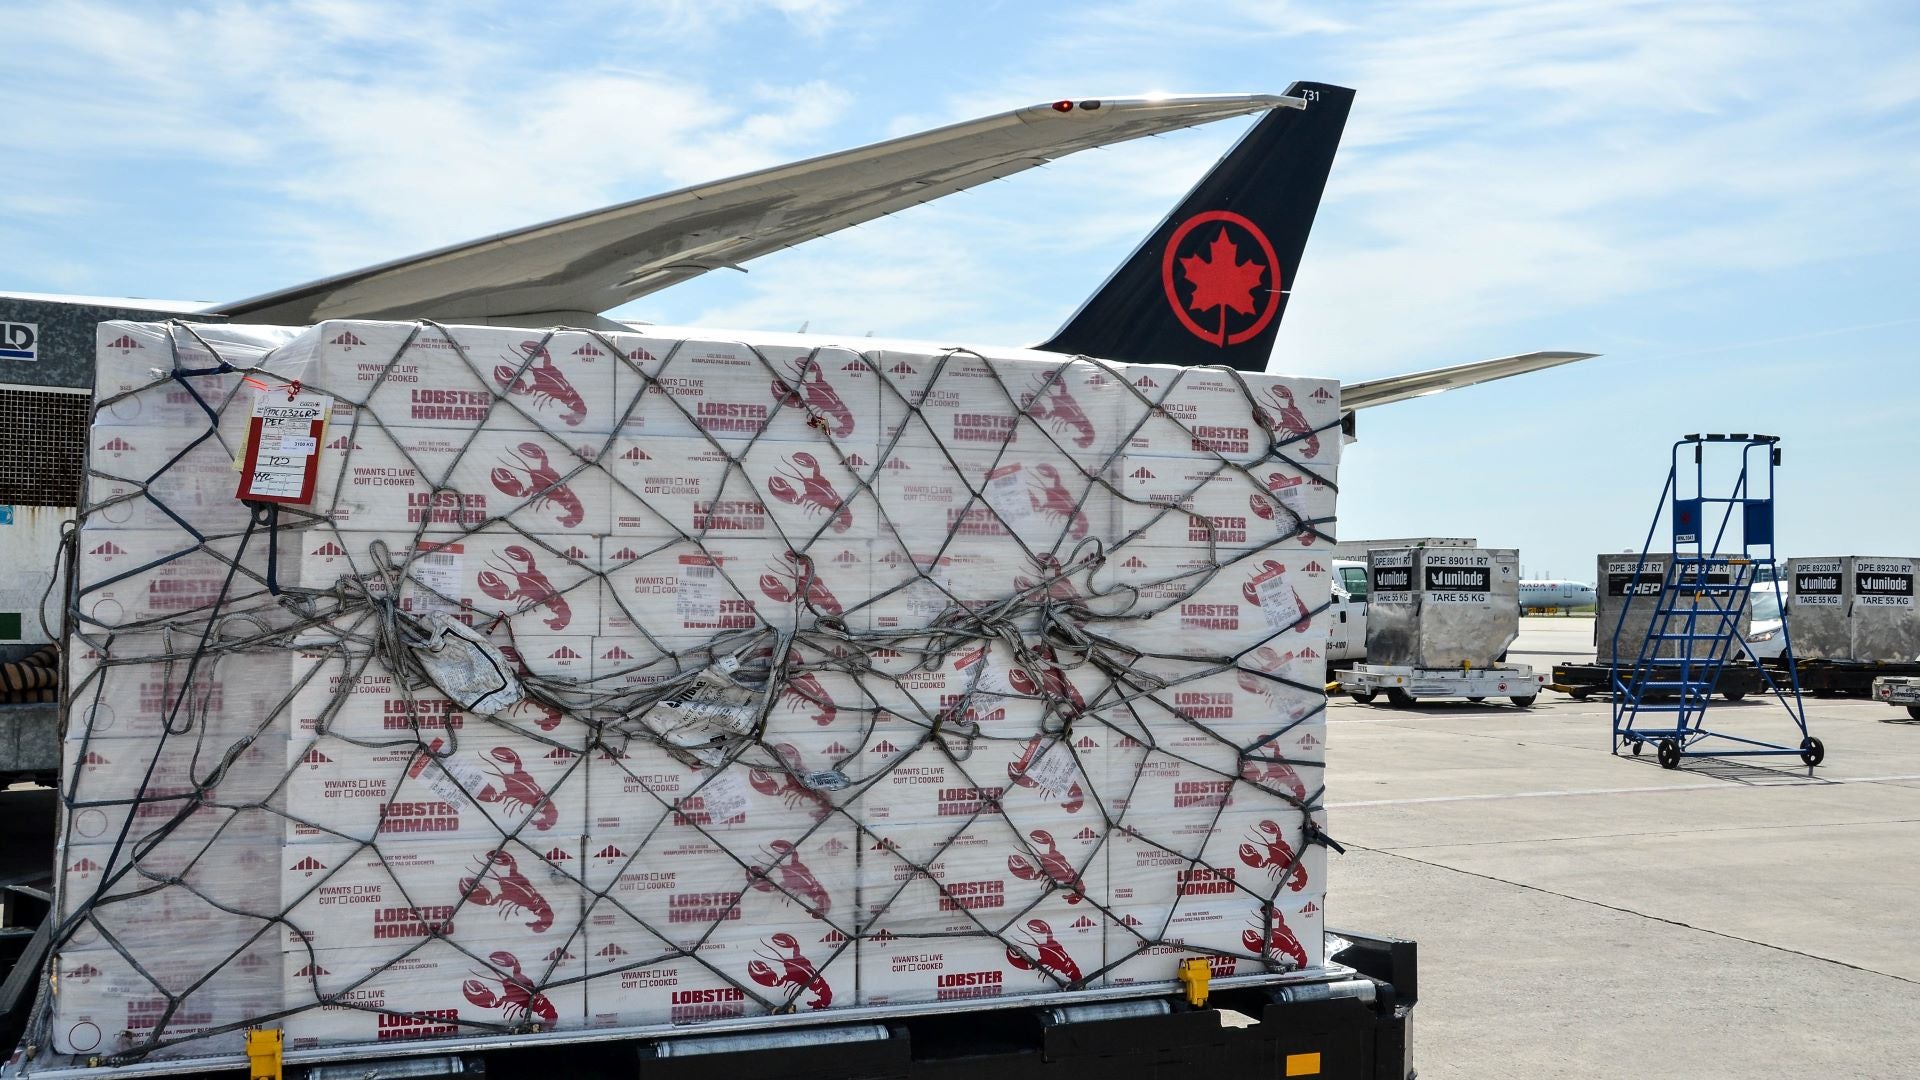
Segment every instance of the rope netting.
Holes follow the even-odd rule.
[[[235,1051],[245,1026],[284,1024],[290,1046],[588,1027],[642,1028],[861,1005],[878,1007],[1173,981],[1181,958],[1207,956],[1220,977],[1319,967],[1324,884],[1323,647],[1339,413],[1332,383],[1021,354],[864,350],[583,331],[448,327],[425,323],[328,323],[309,329],[107,324],[84,524],[76,535],[56,955],[33,1046],[105,1061]],[[330,400],[312,501],[286,505],[236,500],[250,417],[282,393]],[[513,669],[494,705],[461,707],[434,671],[453,623]]]

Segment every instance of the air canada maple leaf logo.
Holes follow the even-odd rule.
[[[1222,348],[1256,338],[1273,321],[1282,291],[1278,261],[1270,241],[1252,221],[1232,211],[1214,210],[1194,215],[1176,228],[1165,249],[1162,269],[1163,287],[1171,308],[1183,326],[1200,339]]]

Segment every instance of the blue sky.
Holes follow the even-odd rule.
[[[1468,535],[1520,550],[1527,571],[1591,579],[1594,552],[1639,547],[1675,435],[1698,430],[1767,430],[1787,439],[1780,495],[1786,553],[1920,554],[1920,21],[1903,3],[1426,2],[1306,5],[1248,0],[944,4],[847,0],[688,0],[570,5],[231,2],[215,4],[0,3],[9,62],[0,66],[0,136],[11,158],[0,192],[0,289],[225,300],[622,199],[1037,101],[1144,91],[1278,91],[1296,77],[1353,85],[1360,95],[1276,347],[1275,370],[1358,379],[1550,347],[1607,354],[1569,369],[1365,412],[1342,479],[1342,535]],[[922,337],[949,343],[1025,343],[1053,330],[1245,127],[1234,123],[1090,153],[648,298],[622,314],[657,321]]]

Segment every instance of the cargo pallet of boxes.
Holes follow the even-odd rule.
[[[814,1025],[833,1015],[903,1017],[1019,1002],[1167,999],[1198,984],[1282,994],[1363,985],[1325,944],[1323,627],[1339,439],[1336,383],[1217,370],[1112,364],[1037,353],[916,352],[626,333],[336,321],[304,329],[106,322],[100,329],[98,402],[72,596],[63,806],[52,960],[17,1066],[43,1074],[91,1064],[185,1071],[242,1061],[250,1028],[278,1029],[289,1062],[374,1058],[402,1039],[478,1048]]]
[[[1915,560],[1900,556],[1799,557],[1788,561],[1790,591],[1785,612],[1786,625],[1802,688],[1820,694],[1870,694],[1887,701],[1893,689],[1881,694],[1876,682],[1885,678],[1890,689],[1906,679],[1920,680],[1920,609],[1915,600]]]
[[[1532,706],[1546,678],[1527,665],[1507,663],[1501,658],[1518,635],[1518,553],[1512,549],[1422,546],[1368,551],[1370,585],[1366,637],[1367,662],[1334,673],[1340,689],[1360,704],[1372,703],[1382,693],[1394,707],[1407,707],[1422,699],[1464,699],[1476,703],[1500,696],[1523,708]]]

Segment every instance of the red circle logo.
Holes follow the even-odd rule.
[[[1170,306],[1183,325],[1198,338],[1220,347],[1239,344],[1258,336],[1272,321],[1282,287],[1277,257],[1267,236],[1249,219],[1232,211],[1214,210],[1194,215],[1177,228],[1166,245],[1162,267],[1163,287]]]

